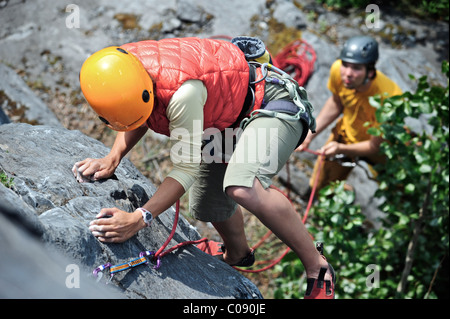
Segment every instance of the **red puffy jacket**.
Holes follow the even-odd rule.
[[[249,67],[242,51],[235,45],[227,41],[219,40],[192,38],[175,38],[156,41],[150,40],[126,44],[121,47],[137,57],[151,76],[156,86],[155,92],[156,96],[154,109],[147,122],[148,127],[157,132],[169,136],[169,121],[166,115],[166,109],[172,96],[185,81],[194,79],[202,81],[206,88],[208,94],[204,110],[204,129],[212,127],[222,130],[230,126],[234,123],[241,112],[248,89],[249,79]],[[260,107],[264,92],[264,84],[257,84],[255,109]]]

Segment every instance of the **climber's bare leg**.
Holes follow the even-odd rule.
[[[315,247],[313,242],[300,217],[295,211],[292,205],[286,197],[278,191],[270,188],[264,189],[259,180],[255,177],[253,187],[233,186],[227,187],[226,193],[238,203],[251,212],[279,238],[296,253],[305,267],[308,278],[317,278],[321,267],[329,268],[327,262],[320,254]],[[328,272],[326,279],[330,279]]]
[[[212,223],[215,228],[218,232],[222,238],[226,249],[224,256],[224,260],[229,264],[233,264],[237,263],[241,260],[248,255],[251,250],[248,245],[247,240],[245,235],[244,226],[243,215],[240,207],[238,206],[234,214],[228,219],[224,221],[220,222],[214,222]]]

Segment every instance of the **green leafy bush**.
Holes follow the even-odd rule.
[[[389,5],[407,14],[413,14],[423,18],[432,19],[438,18],[449,22],[449,2],[446,0],[410,0],[408,1],[398,1],[389,3]],[[343,11],[353,8],[365,9],[369,4],[377,4],[382,9],[387,6],[383,1],[363,0],[316,0],[317,3],[325,5],[330,8]]]

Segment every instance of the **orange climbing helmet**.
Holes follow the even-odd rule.
[[[91,55],[83,64],[80,73],[80,83],[81,89],[86,99],[90,105],[104,123],[111,128],[117,131],[128,131],[136,129],[146,122],[152,111],[154,104],[153,83],[151,78],[139,60],[132,54],[121,48],[116,46],[112,46],[103,49]]]

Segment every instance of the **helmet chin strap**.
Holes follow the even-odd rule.
[[[366,67],[366,75],[364,79],[364,80],[360,86],[362,86],[366,85],[369,81],[367,66]]]
[[[367,84],[369,81],[369,79],[367,75],[366,76],[362,84],[363,85]]]

